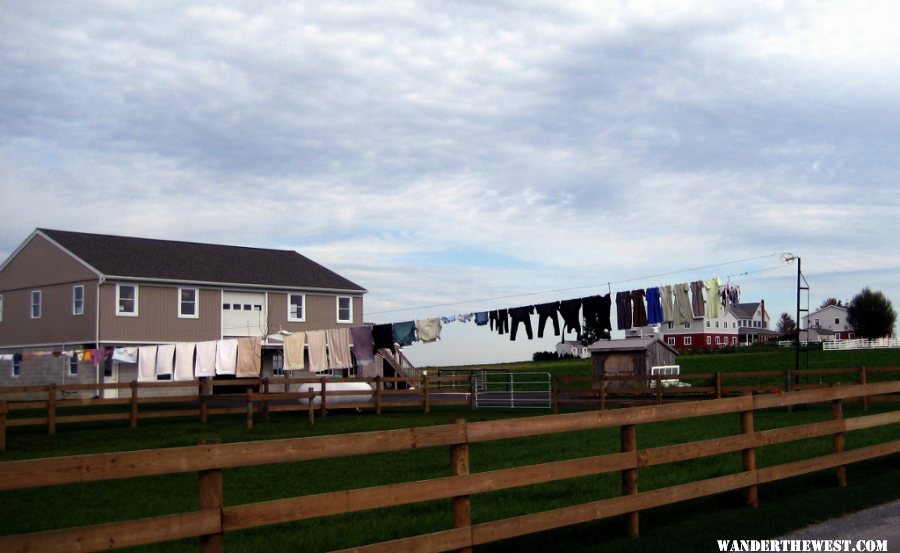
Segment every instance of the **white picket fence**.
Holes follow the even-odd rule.
[[[900,339],[896,338],[880,338],[882,339],[869,340],[865,339],[839,340],[823,342],[822,346],[824,351],[852,350],[865,349],[896,348],[900,348]]]

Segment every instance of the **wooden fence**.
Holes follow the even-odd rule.
[[[845,451],[845,433],[900,423],[900,409],[847,419],[843,418],[843,400],[900,392],[900,382],[882,382],[769,394],[618,409],[468,423],[460,419],[444,425],[342,435],[226,444],[210,444],[166,449],[5,462],[0,465],[0,490],[5,490],[190,472],[199,473],[199,510],[126,521],[0,537],[0,551],[97,551],[199,536],[201,552],[223,551],[225,532],[340,514],[450,498],[452,526],[446,530],[350,549],[361,552],[434,551],[463,550],[487,543],[623,514],[630,535],[638,537],[640,511],[730,491],[741,491],[746,506],[758,505],[758,485],[833,468],[838,486],[847,485],[846,465],[900,452],[900,439]],[[449,451],[448,477],[225,506],[222,471],[233,468],[409,450],[445,446]],[[604,428],[620,428],[621,452],[475,473],[470,473],[469,444]],[[620,473],[622,495],[555,509],[476,524],[471,523],[471,495],[605,473]],[[738,414],[741,425],[738,434],[700,441],[637,449],[637,426],[642,424],[725,414]],[[638,489],[638,471],[644,468],[729,453],[741,455],[742,471],[647,491]],[[831,420],[760,431],[754,430],[754,415],[757,410],[826,402],[831,404]],[[756,467],[756,448],[831,435],[834,453],[762,468]]]
[[[474,377],[472,372],[448,376],[385,377],[340,379],[326,378],[258,378],[231,380],[197,380],[178,382],[144,382],[0,387],[0,451],[5,450],[7,427],[46,426],[49,435],[54,435],[61,424],[128,420],[133,429],[141,419],[198,417],[204,424],[210,415],[243,414],[247,428],[253,429],[255,416],[267,420],[270,412],[307,411],[312,422],[317,412],[322,417],[331,409],[370,409],[379,415],[387,407],[418,407],[427,413],[432,405],[474,405]],[[703,397],[720,398],[743,393],[784,392],[784,373],[779,370],[683,374],[676,376],[679,381],[689,383],[689,387],[665,386],[670,375],[597,377],[589,376],[556,376],[551,379],[551,407],[558,414],[561,405],[606,409],[608,400],[663,403]],[[792,390],[831,386],[836,378],[865,385],[869,376],[900,375],[900,367],[793,370],[797,383],[791,384]],[[373,390],[369,399],[361,398],[364,394],[358,391],[330,391],[326,385],[334,382],[367,383]],[[82,412],[78,414],[61,414],[62,411],[76,411],[99,406],[121,407],[121,412]],[[129,398],[103,398],[104,390],[129,390]],[[66,399],[67,393],[95,392],[98,397],[87,399]],[[22,394],[41,395],[42,399],[21,400],[9,399]],[[148,395],[161,390],[185,390],[177,395]],[[302,391],[289,391],[291,386],[300,387]],[[462,397],[456,394],[463,390],[470,395]],[[810,378],[821,381],[809,383]]]

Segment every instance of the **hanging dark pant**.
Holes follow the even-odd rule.
[[[395,352],[392,324],[388,323],[386,324],[374,325],[372,329],[374,345],[374,349],[390,349],[390,351]]]
[[[583,300],[579,299],[564,300],[560,302],[559,312],[564,322],[564,333],[567,329],[570,331],[576,331],[579,341],[581,337],[581,324],[579,314]]]
[[[609,294],[602,296],[593,296],[582,298],[583,312],[584,318],[586,322],[597,323],[598,328],[601,332],[600,337],[608,338],[611,330],[610,318],[611,302]]]
[[[511,319],[511,327],[510,340],[513,341],[516,339],[517,331],[520,321],[524,323],[526,332],[529,340],[533,339],[533,334],[530,315],[534,312],[533,306],[532,306],[509,309],[508,312]]]
[[[545,326],[548,319],[552,321],[554,330],[554,335],[559,337],[560,333],[559,324],[557,314],[559,310],[559,302],[551,302],[549,303],[535,305],[534,308],[539,316],[538,329],[538,338],[542,338],[543,336]]]
[[[623,330],[630,329],[632,326],[631,292],[624,291],[626,292],[618,292],[616,295],[617,319],[617,326],[619,330]]]
[[[504,333],[509,331],[509,325],[507,309],[501,309],[499,310],[491,311],[489,315],[490,326],[491,330],[495,330],[498,334],[503,335]]]
[[[645,291],[641,289],[631,291],[631,296],[633,307],[633,312],[632,323],[634,327],[642,327],[647,325],[647,315],[644,303]]]

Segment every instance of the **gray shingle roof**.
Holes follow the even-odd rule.
[[[107,277],[124,277],[192,282],[219,283],[365,292],[364,288],[294,251],[255,248],[96,234],[44,229],[38,230]]]

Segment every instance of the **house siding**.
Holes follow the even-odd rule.
[[[270,292],[268,296],[268,305],[270,321],[269,330],[271,334],[280,330],[296,332],[361,325],[363,320],[363,300],[361,296],[349,294],[345,295],[351,297],[353,306],[352,323],[337,323],[337,295],[326,295],[310,293],[306,293],[305,322],[288,322],[288,292]],[[301,289],[295,293],[304,293]]]
[[[0,324],[0,347],[27,346],[46,344],[80,344],[91,343],[95,340],[96,282],[82,281],[66,284],[37,286],[19,290],[2,292],[4,304],[3,320]],[[74,316],[72,299],[73,287],[78,284],[84,285],[84,314]],[[31,319],[31,290],[41,290],[41,318]]]
[[[0,272],[0,293],[23,289],[33,289],[53,285],[91,281],[95,282],[99,279],[96,274],[78,261],[58,248],[40,235],[34,235],[8,263]]]
[[[101,342],[106,344],[123,343],[154,343],[215,340],[221,338],[221,290],[199,288],[199,318],[178,318],[178,287],[168,287],[142,284],[138,284],[138,317],[116,316],[116,283],[105,283],[101,288],[101,315],[100,326]],[[122,284],[137,284],[123,281]]]

